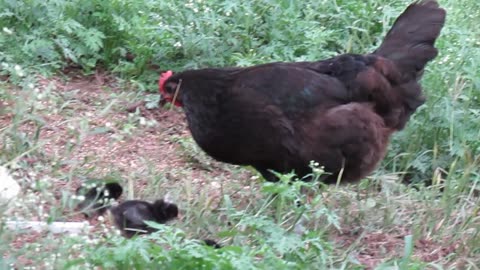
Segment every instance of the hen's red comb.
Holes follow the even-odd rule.
[[[173,72],[170,70],[161,74],[159,81],[159,89],[161,93],[165,93],[164,86],[165,82],[173,75]]]

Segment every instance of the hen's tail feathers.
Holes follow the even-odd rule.
[[[446,16],[446,11],[440,7],[436,0],[421,0],[412,4],[398,17],[379,48],[373,53],[382,56],[394,61],[402,74],[412,78],[417,78],[421,75],[426,64],[437,56],[437,49],[433,46],[439,35],[441,30],[444,25]]]

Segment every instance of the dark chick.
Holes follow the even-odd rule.
[[[115,225],[122,233],[125,237],[129,238],[137,234],[147,234],[155,231],[155,229],[147,225],[144,221],[152,221],[163,224],[177,217],[179,211],[177,205],[161,200],[157,200],[152,203],[139,200],[129,200],[131,201],[126,201],[116,206],[110,208],[110,213]]]
[[[208,239],[204,239],[203,242],[206,245],[212,247],[216,249],[218,249],[222,248],[222,245],[218,244],[215,240]]]
[[[123,236],[130,238],[138,234],[148,234],[154,232],[156,229],[149,226],[144,221],[153,221],[160,224],[163,224],[173,219],[177,218],[179,211],[178,206],[161,199],[151,203],[139,200],[132,200],[124,202],[117,206],[111,207],[109,210],[111,217],[115,225],[121,232]],[[210,239],[206,239],[202,241],[205,245],[218,249],[223,247],[215,241]]]
[[[76,206],[83,212],[86,217],[91,217],[93,214],[102,215],[108,210],[111,218],[114,224],[121,232],[123,236],[130,238],[137,234],[145,234],[155,232],[154,228],[148,226],[144,221],[152,221],[162,224],[178,217],[179,210],[176,204],[167,202],[163,198],[152,203],[140,200],[132,200],[126,201],[116,206],[112,206],[112,202],[121,196],[123,189],[118,183],[107,183],[105,184],[94,184],[94,188],[84,185],[77,189],[77,195],[85,198]],[[217,249],[222,247],[216,241],[209,239],[205,239],[202,243]]]
[[[110,205],[112,201],[116,200],[122,195],[123,189],[118,183],[112,182],[111,183],[99,184],[92,184],[95,186],[88,189],[88,185],[83,185],[76,190],[76,194],[79,196],[83,196],[83,198],[76,207],[87,217],[89,217],[95,214],[102,215],[107,209]]]
[[[427,63],[436,57],[437,51],[434,44],[444,24],[446,13],[434,0],[413,3],[400,15],[378,49],[372,53],[363,55],[346,54],[322,61],[289,63],[273,63],[244,68],[212,68],[179,72],[174,74],[170,71],[162,74],[159,83],[160,90],[165,99],[184,109],[193,138],[204,151],[217,160],[233,164],[254,166],[267,180],[277,180],[269,170],[285,173],[295,171],[300,177],[310,173],[309,162],[313,160],[324,166],[326,171],[333,173],[325,178],[326,183],[336,181],[341,171],[343,181],[356,181],[369,174],[383,157],[391,134],[404,128],[412,113],[425,102],[419,81]]]

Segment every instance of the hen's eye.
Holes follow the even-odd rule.
[[[177,86],[177,83],[173,82],[170,82],[165,85],[165,92],[169,94],[174,94]]]

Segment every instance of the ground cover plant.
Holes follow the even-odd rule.
[[[373,1],[284,1],[280,0],[242,1],[199,0],[195,1],[151,0],[82,1],[76,0],[0,0],[0,162],[20,184],[21,191],[8,212],[1,208],[0,243],[0,269],[231,269],[433,269],[478,269],[480,264],[479,205],[480,117],[480,2],[472,0],[443,0],[439,2],[447,11],[447,22],[437,43],[440,54],[428,67],[422,82],[428,99],[408,123],[406,129],[395,135],[385,159],[373,175],[357,184],[345,186],[324,186],[314,182],[286,184],[292,175],[284,175],[280,184],[265,183],[253,169],[219,163],[206,156],[191,139],[182,112],[159,104],[157,81],[160,71],[211,66],[244,66],[275,61],[295,61],[320,59],[346,52],[364,53],[375,49],[395,18],[411,2],[387,0]],[[83,221],[84,217],[74,209],[76,187],[91,179],[120,181],[125,187],[124,199],[154,200],[168,195],[181,209],[180,218],[166,225],[156,225],[160,231],[146,237],[124,239],[113,229],[107,217],[91,220],[92,230],[75,235],[61,235],[45,232],[15,232],[4,224],[10,220],[58,221]],[[191,239],[216,238],[225,248],[216,250]],[[323,173],[317,164],[311,164],[314,176]]]

